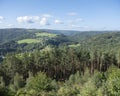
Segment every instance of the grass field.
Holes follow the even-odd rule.
[[[19,39],[18,44],[25,43],[37,43],[41,41],[37,39],[22,39],[24,40],[20,40]]]
[[[57,35],[57,34],[45,33],[36,33],[36,36],[40,37],[38,36],[43,37],[50,37],[50,38],[58,36]]]

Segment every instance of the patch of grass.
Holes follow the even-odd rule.
[[[58,34],[46,33],[36,33],[36,36],[41,37],[50,37],[50,38],[58,36],[56,35]]]
[[[25,39],[17,41],[19,43],[17,44],[26,43],[37,43],[41,41],[37,39]]]
[[[79,47],[81,45],[79,44],[73,44],[69,45],[69,47]]]

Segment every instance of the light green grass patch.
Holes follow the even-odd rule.
[[[73,44],[69,45],[69,47],[79,47],[81,45],[79,44]]]
[[[50,38],[58,36],[56,35],[58,34],[46,33],[36,33],[36,36],[41,37],[50,37]]]
[[[37,43],[41,41],[37,39],[22,39],[24,40],[20,40],[19,39],[18,44],[25,43]]]

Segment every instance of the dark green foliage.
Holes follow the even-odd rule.
[[[24,87],[25,83],[25,82],[22,76],[21,76],[17,73],[16,73],[13,80],[13,84],[12,82],[9,86],[9,89],[13,92],[17,92],[18,90],[19,89],[23,87]]]
[[[108,32],[110,33],[106,33],[98,35],[93,36],[90,38],[84,40],[86,41],[82,42],[81,43],[85,44],[82,46],[87,47],[88,45],[90,49],[92,49],[103,50],[101,51],[106,50],[107,51],[108,49],[108,51],[112,49],[113,50],[118,50],[120,45],[120,41],[119,43],[120,39],[120,32]]]
[[[64,35],[59,32],[53,32],[50,30],[30,29],[24,29],[14,28],[12,29],[0,29],[0,57],[2,56],[2,55],[6,56],[4,55],[11,52],[17,52],[15,51],[19,52],[32,51],[36,49],[40,49],[38,50],[42,49],[48,45],[59,46],[57,45],[69,43],[71,42],[70,38],[69,40],[68,37]],[[27,39],[29,40],[34,39],[38,41],[40,40],[40,42],[32,43],[22,42],[24,43],[19,44],[18,41],[21,40],[25,40],[23,39]],[[48,35],[44,36],[38,36],[35,34],[40,34],[43,33],[57,35],[54,37],[55,36],[51,37],[47,36]],[[1,57],[0,60],[1,62],[2,60],[2,59]],[[53,34],[54,33],[56,34]]]
[[[73,35],[71,36],[70,34],[69,38],[72,38],[73,41],[76,41],[81,43],[81,41],[88,39],[94,36],[100,34],[105,33],[107,32],[101,31],[83,31],[85,32],[80,32]]]
[[[16,28],[14,29],[0,29],[0,42],[1,44],[0,45],[6,42],[14,40],[14,41],[17,40],[25,38],[33,37],[32,38],[35,36],[33,32],[29,32],[29,30]],[[33,29],[33,31],[34,31],[34,30]]]

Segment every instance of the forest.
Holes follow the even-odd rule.
[[[76,31],[54,30],[30,29],[0,29],[0,96],[120,96],[120,32],[114,31],[79,31],[81,32]]]

